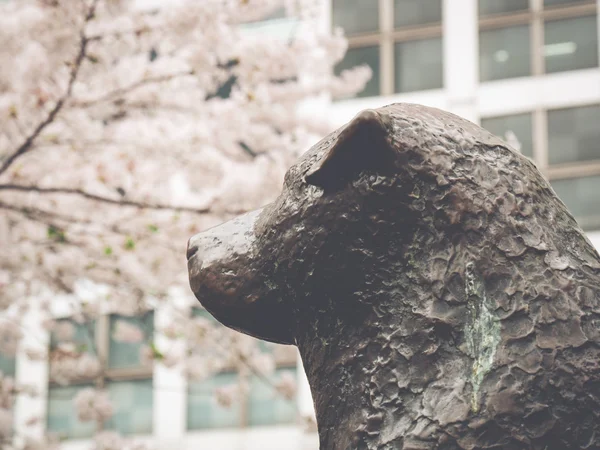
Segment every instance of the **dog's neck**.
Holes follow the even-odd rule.
[[[424,390],[440,376],[439,369],[443,356],[438,351],[444,330],[437,330],[429,319],[413,314],[406,302],[378,298],[376,304],[354,304],[348,314],[338,310],[336,316],[324,313],[315,320],[306,333],[298,338],[298,344],[313,396],[318,425],[321,450],[337,450],[386,448],[387,443],[394,449],[409,439],[411,432],[424,433],[416,427],[436,427],[433,421],[423,417],[421,405]],[[456,405],[456,407],[468,410],[468,405]],[[454,368],[460,370],[463,374],[466,368]]]
[[[367,353],[378,353],[382,349],[371,346],[368,350],[364,345],[367,341],[347,339],[343,335],[338,339],[326,339],[314,336],[307,337],[298,343],[312,393],[318,426],[320,445],[321,450],[339,449],[343,450],[359,448],[364,440],[363,431],[367,431],[368,415],[372,400],[369,394],[370,379],[372,375],[370,368],[364,366]],[[381,424],[377,424],[372,431],[377,431]]]

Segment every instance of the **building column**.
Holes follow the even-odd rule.
[[[479,63],[478,48],[478,13],[477,0],[442,0],[443,22],[443,47],[444,69],[444,84],[447,97],[447,106],[449,111],[478,124],[479,118],[477,105],[478,67]]]
[[[162,364],[156,363],[153,369],[153,391],[154,397],[153,416],[153,435],[157,448],[162,449],[184,448],[184,439],[186,431],[186,422],[187,382],[179,365],[169,368]],[[180,342],[174,343],[160,332],[162,328],[171,323],[171,313],[168,307],[163,306],[158,308],[155,313],[155,342],[158,349],[169,349],[174,345],[183,344]]]
[[[307,378],[300,355],[298,352],[297,363],[297,400],[298,410],[301,416],[305,417],[310,416],[314,418],[315,415],[313,402],[309,384]]]
[[[39,325],[41,314],[37,307],[36,302],[32,302],[31,308],[23,317],[22,325],[24,335],[16,355],[15,381],[17,385],[30,387],[36,395],[31,395],[24,393],[17,395],[14,412],[14,427],[16,436],[23,437],[41,438],[45,433],[46,423],[49,373],[48,361],[49,333]],[[38,353],[39,358],[31,359],[26,355],[26,349]]]
[[[297,405],[299,414],[302,418],[311,417],[316,420],[313,401],[308,381],[299,352],[298,351],[297,362]],[[300,441],[297,447],[302,450],[310,450],[317,449],[319,445],[319,439],[316,431],[300,430]]]

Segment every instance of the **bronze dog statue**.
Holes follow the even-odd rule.
[[[188,253],[191,288],[204,307],[226,326],[268,341],[298,345],[312,390],[322,449],[600,449],[600,257],[533,163],[478,126],[447,112],[411,104],[395,104],[364,112],[314,146],[287,172],[282,193],[272,204],[190,238]]]

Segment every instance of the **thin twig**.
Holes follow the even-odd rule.
[[[94,16],[96,7],[98,0],[93,1],[84,19],[84,23],[80,32],[80,41],[79,50],[72,65],[68,83],[66,90],[49,112],[45,119],[41,121],[33,131],[17,149],[4,161],[0,167],[0,175],[6,171],[14,162],[18,158],[30,150],[35,140],[48,125],[53,122],[72,92],[73,87],[78,75],[83,61],[86,55],[86,52],[89,41],[85,34],[85,29],[87,24]]]
[[[95,99],[88,100],[74,101],[72,105],[79,107],[87,107],[97,103],[108,101],[121,97],[135,90],[136,89],[148,84],[165,82],[179,77],[192,75],[195,73],[191,70],[188,71],[146,78],[135,82],[127,86],[110,91]]]
[[[76,195],[91,200],[114,205],[136,207],[141,209],[164,210],[188,212],[198,214],[207,214],[212,212],[210,208],[197,208],[182,206],[178,206],[162,204],[156,204],[124,199],[115,199],[91,193],[81,189],[71,188],[44,188],[33,185],[5,184],[0,185],[0,191],[3,190],[27,192],[33,192],[41,194],[57,194]],[[246,211],[227,211],[230,213],[234,213],[238,214]]]
[[[127,35],[133,34],[139,36],[144,33],[149,33],[153,31],[160,31],[160,28],[153,28],[147,25],[144,25],[140,27],[127,30],[124,30],[107,33],[102,34],[90,35],[89,38],[90,41],[100,41],[107,38],[120,38]]]

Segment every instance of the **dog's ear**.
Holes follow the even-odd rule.
[[[337,190],[348,184],[363,172],[368,171],[380,173],[390,170],[394,162],[394,152],[390,144],[391,124],[388,115],[369,109],[361,112],[348,124],[342,129],[323,159],[312,167],[305,176],[305,181],[309,184],[320,187],[326,192]]]

